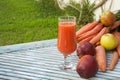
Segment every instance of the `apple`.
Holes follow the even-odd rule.
[[[94,46],[90,43],[88,42],[83,42],[82,44],[78,45],[76,52],[77,50],[77,56],[79,56],[79,58],[80,58],[85,55],[90,55],[94,56],[96,53]]]
[[[100,42],[100,44],[107,50],[111,50],[116,48],[118,44],[118,42],[116,38],[113,34],[109,33],[105,34],[101,37]]]
[[[89,55],[86,55],[82,57],[78,62],[77,67],[76,65],[76,70],[80,77],[87,79],[96,75],[98,71],[98,67],[97,62],[93,56]]]
[[[107,10],[109,11],[105,11],[101,14],[100,19],[101,23],[105,26],[109,26],[113,24],[115,20],[116,19],[115,14],[114,15],[111,11]]]

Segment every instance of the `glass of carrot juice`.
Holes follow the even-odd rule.
[[[69,61],[69,64],[67,61],[67,57],[75,51],[77,46],[76,41],[75,35],[76,29],[76,18],[73,16],[62,16],[58,18],[58,40],[57,45],[59,51],[61,51],[59,52],[63,54],[64,58],[64,63],[62,67],[62,69],[66,70],[67,69],[71,69],[72,67]]]

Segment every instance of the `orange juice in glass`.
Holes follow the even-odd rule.
[[[58,18],[58,41],[57,45],[58,49],[64,56],[64,62],[63,69],[66,70],[64,69],[69,69],[73,66],[68,66],[71,65],[66,62],[66,57],[67,59],[68,55],[72,54],[76,49],[76,45],[77,47],[76,42],[75,34],[76,28],[76,18],[73,16],[62,16]]]

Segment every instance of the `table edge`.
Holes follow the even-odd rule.
[[[58,39],[51,39],[49,40],[45,40],[32,42],[24,43],[17,44],[2,46],[0,46],[0,54],[3,53],[7,53],[17,51],[23,50],[34,49],[38,48],[51,47],[49,46],[53,47],[51,46],[56,46],[57,40]]]

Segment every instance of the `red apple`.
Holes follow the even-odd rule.
[[[98,66],[96,61],[94,57],[90,55],[86,55],[82,57],[79,61],[76,68],[77,73],[81,76],[79,77],[86,78],[86,79],[92,77],[96,75],[98,71]]]
[[[110,11],[105,11],[101,14],[100,19],[101,23],[105,26],[111,26],[114,22],[116,18],[114,14]]]
[[[81,44],[77,47],[77,54],[79,57],[80,58],[84,55],[90,55],[94,56],[96,53],[96,51],[94,47],[91,43],[87,42],[85,42]]]

